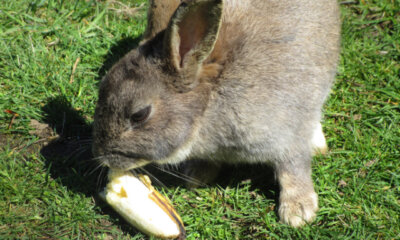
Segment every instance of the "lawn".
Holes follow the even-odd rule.
[[[122,1],[70,0],[0,0],[0,239],[142,239],[146,237],[128,225],[96,195],[105,181],[105,171],[90,160],[90,134],[99,81],[117,60],[137,45],[145,27],[146,5],[144,0]],[[161,180],[158,189],[172,200],[186,225],[188,239],[400,239],[400,1],[396,0],[345,1],[342,5],[342,49],[336,84],[326,105],[323,126],[330,150],[327,154],[313,158],[313,177],[319,198],[320,211],[316,220],[303,228],[295,229],[279,223],[276,211],[276,183],[270,180],[272,175],[270,170],[261,166],[226,167],[223,175],[216,183],[193,190],[185,188],[183,181],[153,167],[146,170]],[[173,168],[168,173],[176,174]]]

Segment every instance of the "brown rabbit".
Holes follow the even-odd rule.
[[[189,173],[201,178],[206,174],[214,176],[221,162],[267,163],[274,167],[280,186],[279,214],[282,221],[296,227],[314,219],[318,208],[318,202],[311,177],[311,158],[315,148],[325,150],[326,146],[320,122],[322,106],[329,92],[334,79],[339,50],[339,34],[340,28],[338,7],[336,0],[186,0],[178,5],[179,1],[152,0],[149,15],[149,27],[146,31],[145,39],[137,49],[131,51],[114,66],[102,80],[95,115],[93,138],[93,152],[100,163],[111,168],[128,170],[150,164],[175,164],[186,160],[194,163],[198,160],[208,161],[212,164],[193,164]]]

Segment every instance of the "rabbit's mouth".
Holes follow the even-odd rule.
[[[187,141],[179,141],[178,146],[172,146],[167,142],[172,142],[162,138],[151,145],[147,147],[127,141],[120,141],[111,145],[111,143],[95,142],[92,147],[92,151],[95,158],[101,165],[113,169],[125,171],[143,167],[148,164],[164,165],[165,164],[178,164],[195,155],[197,151],[196,143],[198,138],[199,130],[198,124],[191,128],[193,129],[189,136],[185,140]]]
[[[137,158],[134,156],[126,156],[126,154],[116,153],[111,153],[109,154],[103,155],[98,157],[100,164],[109,168],[113,169],[126,171],[142,167],[150,163],[152,162],[150,160],[146,160],[142,158]]]
[[[161,165],[166,164],[176,164],[181,162],[187,159],[191,155],[194,141],[188,141],[182,146],[174,151],[168,156],[158,159],[154,159],[152,160],[144,155],[132,153],[128,153],[119,151],[113,151],[97,157],[97,159],[100,163],[102,165],[113,169],[126,171],[142,167],[148,164],[152,163]]]

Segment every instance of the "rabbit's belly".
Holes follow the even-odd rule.
[[[192,155],[190,158],[196,159],[200,159],[215,162],[221,162],[233,164],[238,163],[272,163],[274,158],[276,159],[275,155],[276,151],[264,144],[258,146],[248,146],[244,148],[242,147],[221,147],[210,152],[197,155],[197,154]]]
[[[268,124],[256,123],[248,122],[243,129],[240,126],[223,128],[219,124],[218,133],[212,136],[200,137],[196,139],[197,141],[193,143],[189,158],[194,159],[199,159],[232,163],[261,163],[274,163],[277,161],[283,161],[299,155],[310,155],[317,152],[324,153],[327,149],[326,144],[320,121],[311,120],[302,124],[301,127],[291,128],[282,123],[269,126]],[[225,130],[230,128],[230,131]]]

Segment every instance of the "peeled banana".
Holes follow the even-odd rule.
[[[148,176],[144,175],[135,176],[129,172],[110,170],[108,174],[109,182],[104,190],[100,195],[106,202],[128,222],[139,230],[148,235],[163,238],[174,238],[185,239],[185,230],[181,219],[168,200],[164,198],[161,194],[154,189]]]

